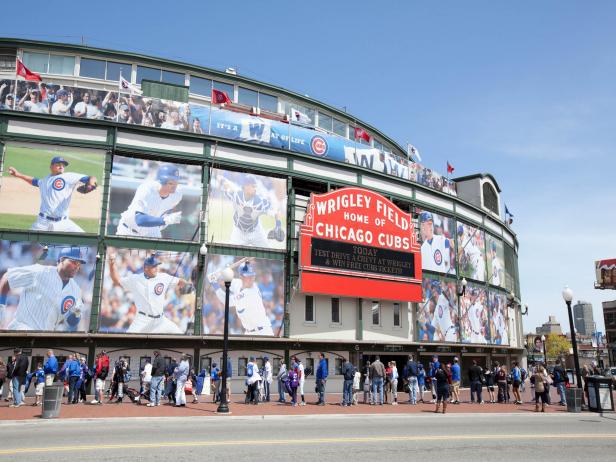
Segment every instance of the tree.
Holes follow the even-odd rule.
[[[556,334],[549,334],[546,338],[545,345],[546,353],[548,358],[554,360],[560,357],[569,355],[571,347],[571,342],[564,336]]]

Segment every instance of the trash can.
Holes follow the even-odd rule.
[[[568,388],[565,390],[565,394],[567,406],[567,412],[579,413],[581,412],[582,404],[583,390],[580,388],[575,387],[571,388]]]
[[[58,385],[45,386],[44,390],[42,408],[42,418],[55,418],[59,417],[64,388],[63,384]]]
[[[612,378],[601,376],[590,376],[587,378],[588,388],[588,400],[589,410],[595,412],[614,411],[614,404],[612,390]]]

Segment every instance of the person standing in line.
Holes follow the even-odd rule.
[[[544,365],[540,365],[537,370],[533,377],[535,386],[535,412],[539,412],[539,401],[541,401],[541,412],[545,412],[545,406],[547,403],[547,399],[546,395],[547,393],[545,385],[548,380],[548,375],[543,366]]]
[[[439,367],[435,372],[434,375],[436,391],[436,408],[434,412],[438,413],[440,409],[441,402],[443,406],[442,414],[446,413],[447,405],[449,397],[449,378],[444,364],[440,362]]]
[[[0,399],[2,398],[3,394],[3,392],[4,384],[7,378],[7,367],[2,358],[0,356]]]
[[[14,401],[13,390],[13,382],[12,380],[15,363],[15,359],[14,356],[9,356],[6,365],[7,373],[6,377],[8,382],[8,392],[5,401]]]
[[[460,404],[459,397],[459,391],[461,379],[461,370],[458,357],[454,357],[453,364],[451,367],[452,389],[452,404]]]
[[[186,405],[185,385],[188,378],[188,375],[190,368],[187,356],[182,354],[180,362],[174,371],[174,375],[176,382],[175,407],[185,407]]]
[[[129,380],[130,380],[129,373],[129,368],[127,363],[124,358],[120,358],[116,363],[114,369],[114,375],[111,381],[115,381],[117,385],[117,399],[116,403],[118,404],[122,403],[123,398],[125,389]]]
[[[14,403],[9,407],[19,407],[24,404],[21,389],[25,384],[28,367],[28,362],[27,357],[22,354],[22,350],[17,347],[14,351],[14,364],[12,372],[13,395]]]
[[[288,377],[288,372],[285,363],[281,363],[277,376],[278,390],[279,396],[278,403],[286,403],[285,392],[285,382]]]
[[[493,371],[490,367],[486,365],[486,368],[484,372],[484,377],[487,390],[490,398],[489,403],[495,403],[495,393],[494,386],[495,380]]]
[[[109,358],[105,350],[102,350],[97,356],[95,363],[95,372],[94,376],[95,386],[95,398],[91,402],[91,404],[103,405],[103,396],[105,389],[105,381],[108,375],[109,371]]]
[[[566,372],[563,367],[560,359],[556,359],[556,364],[553,371],[553,382],[557,389],[560,396],[560,400],[559,404],[562,406],[566,406],[566,401],[565,392],[567,377]]]
[[[220,395],[221,376],[221,372],[218,367],[217,363],[213,363],[210,374],[211,380],[211,392],[213,396],[213,403],[215,404],[219,402],[221,398]]]
[[[436,381],[434,380],[436,372],[440,369],[440,364],[438,355],[434,355],[430,364],[430,370],[429,374],[431,381],[430,380],[432,397],[431,403],[436,403]]]
[[[318,400],[317,405],[321,406],[325,406],[325,391],[326,383],[328,375],[328,366],[327,361],[323,353],[319,353],[319,364],[317,368],[316,375],[316,387],[318,394]]]
[[[47,351],[47,358],[44,364],[43,368],[45,376],[45,386],[52,386],[56,375],[58,371],[58,363],[57,359],[54,355],[53,351],[51,349]]]
[[[425,403],[424,397],[424,393],[427,391],[426,388],[426,375],[425,370],[423,364],[419,363],[418,364],[418,377],[417,375],[418,390],[420,394],[420,399],[421,403]]]
[[[511,373],[512,377],[512,388],[515,400],[513,404],[522,404],[520,392],[521,376],[521,371],[519,367],[518,362],[514,362],[513,365],[514,366]]]
[[[294,361],[291,365],[287,375],[287,379],[288,389],[291,399],[291,405],[294,407],[298,405],[297,400],[297,391],[299,384],[299,375],[298,364]]]
[[[353,385],[352,404],[354,405],[358,405],[358,400],[359,392],[361,388],[361,379],[362,375],[360,371],[356,369],[355,372],[353,381]]]
[[[37,370],[34,374],[35,382],[35,403],[33,403],[33,406],[37,406],[42,404],[42,398],[45,385],[45,375],[43,367],[43,364],[39,362],[37,366]]]
[[[154,353],[154,359],[152,365],[150,389],[150,402],[146,405],[149,407],[160,406],[160,401],[163,393],[163,389],[165,369],[165,362],[159,351],[157,349]]]
[[[232,359],[229,355],[227,358],[227,372],[226,376],[227,378],[227,382],[226,393],[227,403],[231,403],[231,383],[232,385],[231,379],[233,375]]]
[[[265,394],[264,401],[266,402],[270,402],[270,392],[271,386],[273,379],[272,366],[267,355],[262,359],[264,359],[264,379],[263,377],[264,393]]]
[[[378,405],[383,405],[383,382],[385,375],[385,368],[378,355],[377,355],[372,363],[370,367],[370,375],[372,386],[372,396],[371,405],[380,404]],[[378,393],[378,399],[377,396],[377,391]]]
[[[255,356],[250,356],[249,361],[247,365],[246,372],[247,377],[246,384],[248,388],[247,392],[246,403],[249,404],[258,405],[258,383],[261,378],[258,371],[258,366],[255,361]]]
[[[77,383],[79,380],[81,373],[81,369],[80,362],[75,355],[71,355],[70,361],[66,369],[66,374],[68,378],[69,387],[67,404],[76,404],[78,400],[79,391],[77,387]]]
[[[291,359],[297,366],[299,384],[298,386],[298,390],[301,397],[301,401],[299,404],[301,407],[306,405],[304,393],[305,377],[305,368],[299,357],[295,356]]]
[[[364,395],[363,404],[367,404],[372,401],[371,394],[371,386],[370,369],[371,365],[369,361],[366,361],[363,374],[363,387]]]
[[[407,364],[405,368],[405,374],[408,385],[409,397],[409,403],[413,405],[417,404],[418,378],[418,367],[413,355],[409,355]]]
[[[139,400],[141,400],[141,397],[149,396],[150,395],[152,375],[152,369],[153,367],[151,361],[147,358],[143,370],[141,373],[141,387]]]
[[[399,379],[399,375],[395,361],[390,361],[391,375],[391,381],[390,386],[391,388],[392,400],[391,404],[397,406],[398,404],[398,399],[397,388]]]
[[[468,372],[470,384],[470,402],[473,403],[476,394],[476,402],[479,404],[483,404],[482,396],[482,392],[483,372],[482,368],[478,365],[476,360],[472,360],[472,365]]]
[[[353,382],[355,375],[355,368],[351,362],[346,358],[343,359],[342,374],[344,379],[343,386],[343,400],[341,404],[343,406],[351,406],[353,402]]]
[[[505,365],[501,365],[503,366],[499,366],[495,376],[497,382],[498,390],[498,402],[502,404],[507,403],[507,370]]]

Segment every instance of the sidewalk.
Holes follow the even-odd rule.
[[[433,413],[435,404],[421,403],[414,406],[407,403],[408,393],[398,393],[399,406],[385,404],[381,406],[361,403],[363,392],[360,396],[360,402],[357,406],[343,407],[339,405],[342,397],[341,393],[326,393],[327,406],[315,406],[315,393],[306,395],[307,405],[294,407],[289,404],[283,404],[276,401],[257,405],[244,405],[244,395],[233,395],[229,406],[233,416],[278,415],[345,414],[388,414]],[[202,396],[200,404],[191,404],[192,398],[189,394],[187,398],[188,405],[184,408],[171,406],[165,402],[157,407],[149,407],[125,401],[120,404],[113,403],[101,405],[82,404],[65,405],[66,397],[61,408],[60,419],[78,418],[143,417],[216,416],[217,405],[211,403],[211,397]],[[469,390],[461,390],[461,405],[448,404],[447,413],[533,413],[535,404],[527,401],[522,405],[506,404],[469,404]],[[41,415],[41,406],[32,406],[34,398],[27,398],[25,404],[18,408],[9,408],[9,403],[3,400],[0,404],[0,420],[19,420],[38,419]],[[566,412],[566,407],[558,406],[558,397],[554,389],[551,406],[546,407],[546,412],[553,413]],[[521,397],[526,400],[531,399],[528,389]],[[277,393],[271,397],[277,399]],[[209,399],[207,403],[203,402],[205,398]],[[424,397],[429,398],[429,392]],[[482,396],[487,398],[487,393]]]

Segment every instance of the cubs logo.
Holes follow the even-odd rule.
[[[155,285],[154,289],[154,293],[157,295],[161,295],[163,292],[164,288],[164,284],[163,283],[159,283]]]
[[[318,156],[323,156],[327,153],[328,149],[328,143],[323,137],[319,136],[314,136],[311,140],[311,149],[314,154]]]
[[[61,308],[61,314],[63,315],[67,313],[76,303],[76,301],[75,297],[68,295],[70,296],[67,296],[62,300],[60,308]]]
[[[54,190],[59,191],[63,190],[65,188],[66,184],[63,178],[58,178],[53,181],[52,186]]]
[[[441,265],[443,258],[441,251],[437,249],[434,253],[434,260],[437,265]]]

